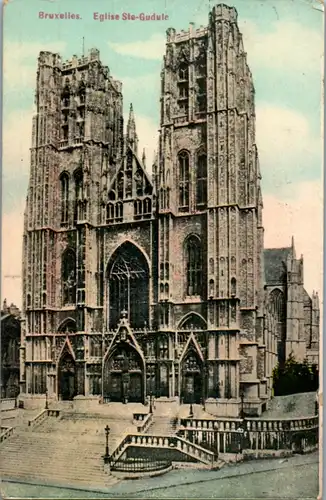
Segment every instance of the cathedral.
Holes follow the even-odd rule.
[[[238,416],[243,406],[248,414],[259,415],[272,397],[272,370],[291,353],[299,360],[310,358],[310,363],[318,363],[319,322],[318,295],[308,296],[303,287],[303,259],[296,259],[294,244],[284,249],[264,249],[263,207],[260,170],[255,135],[255,90],[234,8],[218,4],[210,13],[207,27],[197,29],[191,24],[187,32],[168,29],[161,81],[159,151],[149,172],[144,152],[139,153],[134,111],[131,105],[128,122],[124,126],[122,84],[114,79],[108,67],[102,64],[98,50],[92,49],[89,55],[63,62],[58,54],[41,51],[38,61],[36,96],[37,113],[33,119],[30,175],[24,223],[23,278],[23,314],[21,348],[21,393],[27,400],[47,395],[51,400],[97,399],[101,402],[146,402],[151,394],[158,400],[180,404],[203,404],[216,416]]]

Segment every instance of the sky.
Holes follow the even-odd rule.
[[[141,148],[145,148],[149,165],[157,145],[159,118],[159,83],[167,29],[171,27],[187,30],[191,21],[198,27],[207,24],[209,11],[215,3],[204,0],[139,0],[91,0],[10,0],[4,9],[3,49],[3,116],[2,269],[2,298],[21,306],[21,277],[23,216],[29,173],[29,156],[36,76],[37,58],[40,50],[59,52],[63,59],[69,59],[75,54],[79,56],[93,47],[99,48],[102,62],[109,66],[112,76],[123,83],[124,111],[126,115],[131,101],[135,110],[137,131]],[[244,38],[244,46],[256,89],[256,133],[261,166],[264,209],[265,248],[289,246],[293,234],[297,256],[304,255],[305,287],[310,294],[315,289],[322,295],[323,205],[321,108],[323,53],[323,17],[321,4],[316,0],[232,0],[223,3],[237,8],[239,26]],[[169,18],[164,21],[99,21],[94,19],[95,12],[116,14],[163,13]],[[81,19],[45,19],[40,12],[50,14],[78,14]]]

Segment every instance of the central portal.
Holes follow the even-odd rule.
[[[76,395],[76,388],[75,363],[73,358],[70,353],[65,353],[62,357],[59,364],[59,395],[62,400],[72,400]]]
[[[127,403],[130,402],[144,402],[144,371],[142,359],[136,350],[131,346],[126,343],[121,343],[113,351],[106,364],[104,376],[104,386],[103,395],[105,400]]]
[[[182,367],[182,379],[181,396],[184,404],[196,403],[198,404],[202,401],[203,395],[203,370],[201,361],[195,352],[189,352],[187,356],[184,359]]]

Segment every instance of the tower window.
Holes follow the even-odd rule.
[[[76,255],[72,249],[68,249],[63,253],[62,260],[62,278],[63,300],[63,305],[74,304],[76,303]]]
[[[197,191],[196,196],[197,206],[201,208],[207,204],[207,157],[205,153],[200,153],[197,158]]]
[[[198,112],[205,112],[206,110],[207,103],[206,90],[206,80],[205,78],[201,78],[197,80],[198,91],[197,94],[197,106]]]
[[[189,153],[185,151],[181,151],[178,156],[179,174],[179,208],[181,211],[185,211],[189,210]]]
[[[63,173],[60,178],[61,186],[61,223],[64,224],[68,222],[69,202],[69,177],[67,173]]]
[[[202,247],[200,239],[196,236],[193,235],[187,238],[185,247],[186,267],[186,296],[192,296],[201,295],[202,291]]]
[[[188,111],[189,86],[189,71],[187,63],[181,63],[178,70],[178,103],[179,111],[181,115],[187,115]]]
[[[80,220],[83,220],[84,216],[83,209],[83,201],[84,196],[83,187],[83,174],[81,169],[80,169],[75,173],[74,177],[75,183],[75,223]]]
[[[182,63],[179,68],[178,75],[179,81],[187,81],[188,79],[188,65],[184,63]]]

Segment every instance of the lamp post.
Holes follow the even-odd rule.
[[[109,446],[108,442],[109,438],[110,428],[107,424],[104,430],[105,430],[106,441],[105,452],[104,459],[107,464],[108,462],[110,457],[109,456]]]
[[[149,413],[153,413],[153,396],[152,392],[150,392],[149,399]]]
[[[45,408],[47,411],[48,407],[48,391],[46,388],[45,397]]]

